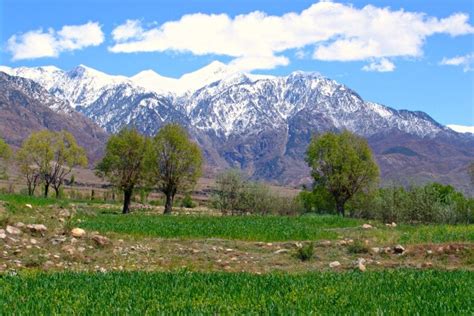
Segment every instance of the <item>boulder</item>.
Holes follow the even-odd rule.
[[[97,245],[101,246],[105,246],[109,244],[110,242],[110,241],[107,237],[99,235],[95,235],[91,238],[96,242]]]
[[[62,250],[70,255],[73,255],[76,251],[76,249],[71,245],[66,245],[61,248]]]
[[[47,227],[45,225],[41,224],[30,224],[26,226],[31,232],[36,233],[40,233],[42,234],[47,231]]]
[[[86,235],[86,231],[84,229],[78,228],[73,228],[71,231],[71,235],[76,238],[80,238],[85,236]]]
[[[381,252],[381,249],[378,247],[373,247],[372,249],[371,247],[371,252],[375,254],[377,254]]]
[[[6,234],[4,229],[0,229],[0,239],[5,239],[6,238]]]
[[[332,268],[336,268],[341,266],[341,263],[338,261],[334,261],[330,263],[329,262],[329,267]]]
[[[20,229],[13,226],[7,225],[6,230],[7,233],[13,235],[19,235],[23,232]]]
[[[18,222],[14,224],[15,227],[21,229],[25,227],[25,224],[22,222]]]
[[[368,224],[363,224],[362,227],[364,229],[371,229],[374,227],[372,225]]]
[[[396,254],[403,254],[405,252],[405,248],[401,245],[397,245],[393,247],[393,252]]]

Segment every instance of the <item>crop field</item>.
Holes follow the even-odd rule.
[[[318,240],[323,239],[336,239],[338,234],[333,228],[344,228],[360,226],[362,222],[358,220],[341,218],[336,216],[318,216],[296,217],[272,216],[230,216],[226,217],[208,216],[168,216],[135,214],[124,216],[108,213],[95,216],[79,217],[80,221],[79,226],[87,229],[105,232],[113,232],[140,236],[170,238],[213,238],[234,239],[254,241]]]
[[[111,232],[136,236],[170,238],[211,238],[234,239],[252,241],[277,241],[337,239],[342,233],[370,238],[377,236],[381,239],[389,239],[393,241],[413,244],[424,242],[474,241],[474,225],[431,225],[417,226],[403,225],[394,229],[389,229],[382,226],[376,230],[366,231],[361,231],[360,227],[364,222],[360,220],[335,216],[308,216],[296,217],[274,216],[231,216],[227,217],[205,216],[171,216],[140,214],[140,213],[122,216],[117,213],[107,213],[90,216],[80,216],[77,224],[81,227],[106,233]]]
[[[146,273],[140,272],[96,274],[75,273],[39,274],[20,276],[3,276],[0,280],[0,310],[13,314],[27,314],[34,310],[36,314],[127,314],[141,315],[167,312],[216,314],[221,313],[285,314],[289,313],[350,314],[358,313],[371,314],[472,314],[474,310],[474,273],[465,271],[449,272],[396,270],[387,272],[317,273],[294,275],[270,274],[259,276],[246,273],[194,273],[183,271],[172,273]]]
[[[474,310],[474,225],[397,225],[391,228],[380,222],[330,216],[221,216],[211,209],[176,210],[177,215],[163,216],[161,206],[148,205],[128,215],[120,215],[120,205],[101,201],[44,199],[39,197],[3,194],[0,198],[0,314],[105,314],[135,315],[169,313],[192,314],[309,314],[472,314]],[[28,224],[43,224],[46,230],[38,231],[29,229]],[[72,228],[83,228],[84,234],[73,237]],[[302,249],[311,249],[311,253],[301,256]],[[394,251],[397,244],[404,248],[398,253]]]

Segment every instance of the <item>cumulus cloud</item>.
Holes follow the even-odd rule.
[[[472,53],[462,56],[458,56],[451,58],[443,58],[441,62],[440,63],[441,65],[458,66],[462,66],[464,72],[473,71],[474,71],[474,66],[473,68],[474,60],[474,53]]]
[[[282,55],[286,49],[313,49],[312,57],[317,60],[332,61],[343,61],[378,60],[371,68],[370,64],[367,69],[395,69],[393,63],[387,59],[401,56],[416,57],[423,55],[423,46],[427,37],[439,33],[455,36],[473,33],[474,27],[469,24],[467,14],[459,13],[443,18],[432,17],[424,13],[375,7],[371,5],[359,8],[344,4],[327,1],[321,1],[298,13],[291,12],[278,16],[269,15],[258,11],[232,17],[225,14],[204,14],[200,13],[184,15],[180,19],[159,25],[148,26],[137,20],[129,20],[113,30],[114,43],[108,50],[117,53],[174,51],[178,52],[189,52],[195,55],[217,54],[234,57],[233,64],[248,69],[269,69],[289,63],[289,59]]]
[[[32,59],[44,57],[57,57],[61,52],[77,50],[90,46],[96,46],[101,44],[104,40],[104,35],[99,24],[95,22],[89,22],[82,25],[65,25],[58,31],[50,28],[46,31],[41,29],[29,31],[25,33],[11,36],[7,42],[7,49],[12,55],[12,60]]]
[[[389,60],[385,58],[382,58],[382,59],[374,61],[363,67],[362,66],[362,70],[370,72],[391,72],[395,70],[395,65]]]

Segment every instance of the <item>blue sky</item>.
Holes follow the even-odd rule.
[[[68,70],[81,63],[111,74],[133,75],[144,69],[152,69],[163,75],[176,77],[199,68],[216,59],[251,72],[284,75],[296,70],[315,71],[345,84],[359,93],[363,98],[396,108],[425,111],[442,124],[474,125],[474,19],[474,2],[470,0],[444,1],[440,0],[368,1],[337,1],[331,2],[278,0],[264,1],[224,1],[220,0],[172,1],[51,0],[45,1],[3,0],[0,4],[0,63],[11,67],[53,65]]]

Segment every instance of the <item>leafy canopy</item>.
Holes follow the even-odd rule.
[[[96,173],[101,177],[107,178],[113,185],[122,190],[132,190],[134,186],[140,183],[144,178],[143,165],[147,144],[147,140],[134,129],[123,129],[117,134],[110,137],[107,143],[104,156],[102,160],[96,167]]]
[[[311,168],[315,186],[323,186],[334,197],[339,213],[344,214],[344,204],[355,194],[360,191],[372,188],[377,182],[379,174],[379,169],[373,158],[372,153],[366,140],[348,131],[345,131],[339,134],[329,132],[314,138],[308,147],[306,161]]]

